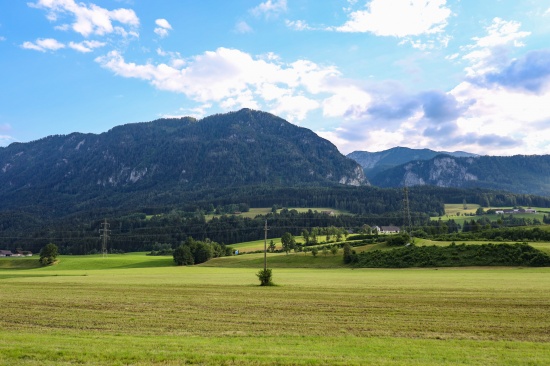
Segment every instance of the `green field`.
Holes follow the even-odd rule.
[[[272,208],[270,207],[268,208],[252,208],[247,212],[243,212],[238,214],[238,216],[249,218],[253,218],[259,215],[264,215],[268,214],[272,212]],[[295,210],[300,213],[302,212],[306,212],[309,210],[321,212],[324,211],[332,211],[336,215],[347,213],[346,211],[329,208],[288,208],[288,210]],[[219,217],[223,215],[208,214],[210,215],[205,215],[206,221],[210,220],[215,217]],[[278,209],[277,212],[281,212]]]
[[[463,204],[445,204],[445,215],[432,217],[431,220],[438,220],[440,219],[444,221],[453,220],[458,224],[463,225],[465,221],[477,220],[483,217],[487,218],[491,221],[497,221],[502,215],[492,214],[494,215],[472,216],[480,206],[473,204],[468,204],[468,210],[463,210]],[[544,208],[532,207],[537,210],[537,214],[514,214],[513,217],[518,218],[533,219],[537,219],[542,222],[544,215],[550,214],[550,208]],[[513,207],[492,207],[492,209],[510,209]],[[488,207],[483,209],[487,211]],[[458,212],[461,215],[457,215]]]
[[[255,274],[262,263],[262,254],[256,254],[218,259],[201,266],[175,268],[171,257],[149,257],[141,253],[123,255],[62,257],[57,265],[45,268],[8,269],[13,259],[0,258],[0,304],[4,313],[0,320],[0,365],[151,365],[211,364],[216,365],[370,365],[539,365],[550,364],[550,321],[547,312],[550,301],[550,268],[525,269],[515,268],[418,269],[394,270],[334,268],[341,266],[340,256],[269,255],[268,261],[274,268],[274,287],[260,288]],[[318,268],[281,268],[286,261],[287,266],[314,267]],[[21,258],[20,261],[36,261],[36,258]]]

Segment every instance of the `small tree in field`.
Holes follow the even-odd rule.
[[[338,252],[338,247],[335,245],[330,248],[331,253],[335,256]]]
[[[272,286],[274,285],[272,281],[272,269],[266,268],[268,269],[263,269],[259,271],[256,275],[260,281],[260,286]]]
[[[296,243],[291,233],[287,232],[281,237],[282,248],[287,254],[295,247]]]
[[[44,266],[50,265],[54,263],[58,255],[58,247],[54,244],[50,243],[41,249],[39,262]]]
[[[317,247],[313,247],[311,250],[311,252],[314,257],[316,257],[318,253],[318,249]]]
[[[271,240],[268,248],[272,253],[275,252],[276,248],[276,245],[273,240]]]

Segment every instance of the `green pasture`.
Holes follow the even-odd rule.
[[[460,213],[461,215],[468,214],[475,214],[476,210],[481,206],[477,204],[466,204],[466,209],[464,209],[464,204],[445,204],[444,207],[446,215],[453,216],[457,216],[457,213]]]
[[[270,254],[268,260],[273,269],[275,287],[260,287],[255,274],[263,261],[261,253],[218,259],[201,266],[175,267],[171,257],[149,257],[141,253],[107,256],[61,256],[58,264],[47,268],[7,269],[7,258],[0,259],[0,305],[4,311],[0,321],[0,365],[185,365],[460,365],[550,365],[550,319],[547,314],[550,297],[550,268],[512,268],[410,269],[402,270],[334,268],[341,257],[303,255]],[[277,268],[276,263],[297,261],[321,267],[334,260],[332,268]],[[246,259],[250,262],[231,269],[224,261],[238,261]],[[25,261],[38,258],[20,258]]]
[[[270,207],[268,208],[252,208],[247,212],[238,213],[237,217],[238,216],[249,218],[254,218],[258,215],[264,215],[268,214],[272,212],[272,208]],[[324,211],[332,211],[335,215],[344,214],[348,212],[343,210],[338,210],[330,208],[286,208],[289,210],[295,210],[300,213],[304,212],[308,212],[309,210],[321,212]],[[215,217],[219,217],[223,215],[208,214],[210,215],[205,215],[205,219],[208,221]],[[281,212],[280,208],[277,212]]]
[[[491,221],[497,221],[502,215],[496,215],[470,216],[470,214],[475,214],[476,210],[481,206],[474,204],[467,204],[468,208],[467,210],[463,210],[463,204],[445,204],[445,215],[432,217],[431,220],[438,220],[440,219],[444,221],[453,220],[458,224],[463,225],[465,221],[477,220],[482,217],[486,217]],[[531,207],[538,212],[535,214],[513,214],[513,217],[519,218],[534,219],[536,218],[542,222],[544,215],[550,214],[550,208]],[[490,209],[512,209],[512,207],[493,207]],[[483,208],[486,211],[490,208]],[[458,212],[461,215],[457,215]]]

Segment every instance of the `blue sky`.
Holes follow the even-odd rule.
[[[377,151],[397,146],[453,151],[460,150],[489,155],[550,154],[550,0],[331,0],[241,0],[225,1],[203,0],[103,0],[85,1],[63,0],[0,1],[0,146],[35,140],[49,135],[82,132],[102,133],[119,124],[190,115],[198,118],[245,107],[268,111],[315,132],[333,142],[343,154],[356,150]]]

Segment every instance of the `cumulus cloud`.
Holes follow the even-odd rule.
[[[347,109],[339,127],[330,131],[316,131],[322,136],[331,140],[345,153],[355,150],[381,150],[396,146],[424,147],[442,150],[448,149],[465,150],[482,154],[496,154],[505,155],[534,153],[547,150],[550,144],[550,50],[533,51],[510,61],[509,52],[522,47],[529,32],[521,31],[521,23],[495,18],[490,26],[485,29],[485,35],[473,38],[473,44],[462,48],[462,60],[470,63],[465,70],[465,80],[448,92],[433,90],[411,94],[403,91],[398,85],[391,83],[367,85],[362,88],[372,99],[366,106]],[[449,56],[449,60],[460,60],[460,52]]]
[[[47,18],[53,22],[57,21],[62,17],[66,15],[75,19],[69,28],[85,37],[92,35],[104,35],[112,33],[116,33],[125,36],[138,36],[135,30],[139,25],[139,19],[133,10],[122,8],[112,10],[108,10],[94,4],[77,3],[73,0],[39,0],[35,3],[29,3],[28,5],[35,8],[44,9],[48,11]],[[115,22],[121,24],[117,26],[112,24]],[[129,31],[122,26],[129,26]]]
[[[157,26],[154,30],[154,32],[162,38],[168,36],[170,30],[172,30],[172,27],[166,19],[158,19],[154,22]]]
[[[51,38],[41,38],[43,39],[38,39],[34,42],[28,42],[30,41],[25,42],[20,46],[23,48],[42,52],[51,51],[56,51],[62,49],[66,47],[63,43]]]
[[[106,45],[106,43],[97,41],[84,41],[79,43],[71,42],[69,43],[69,47],[79,52],[84,53],[88,53],[93,51],[93,49],[102,47]]]
[[[177,66],[165,64],[138,64],[127,62],[119,51],[112,51],[108,54],[95,59],[101,66],[123,77],[146,80],[158,89],[182,93],[191,99],[201,104],[216,103],[223,108],[228,109],[247,107],[258,109],[264,106],[270,111],[281,114],[291,120],[303,120],[310,111],[319,108],[321,104],[313,95],[330,92],[333,88],[330,83],[331,78],[339,76],[339,72],[333,67],[324,67],[303,59],[289,64],[280,63],[276,57],[254,57],[249,54],[235,49],[220,48],[215,51],[209,51],[191,58]]]
[[[497,84],[505,87],[521,89],[535,93],[539,93],[546,91],[547,87],[550,83],[550,50],[538,50],[527,53],[524,57],[514,60],[503,69],[495,72],[490,72],[484,75],[484,80],[490,84]]]
[[[287,11],[287,0],[268,0],[261,3],[257,6],[251,9],[250,8],[250,13],[256,16],[274,17],[278,15]]]
[[[349,14],[349,20],[341,26],[331,28],[340,32],[349,32],[372,33],[376,35],[383,36],[405,37],[439,33],[443,31],[447,24],[447,20],[451,14],[451,10],[446,5],[446,0],[395,0],[391,1],[383,0],[373,0],[367,3],[365,10],[354,11]]]
[[[1,36],[0,37],[0,42],[7,40],[6,39],[5,37]]]

